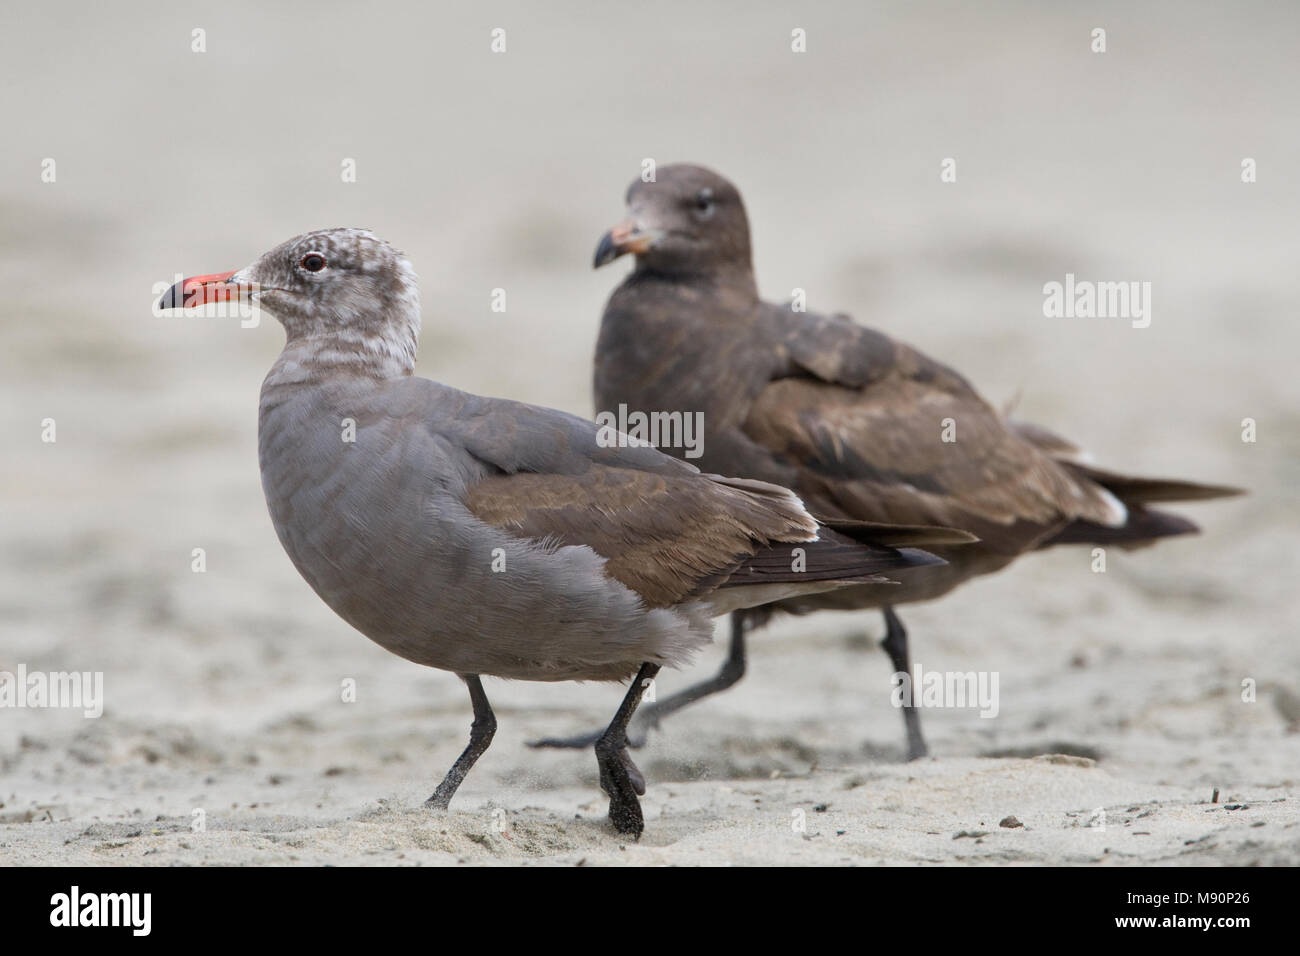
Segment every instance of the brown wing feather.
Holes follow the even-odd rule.
[[[943,562],[927,552],[889,547],[881,541],[956,541],[966,537],[950,529],[852,526],[852,537],[818,526],[791,492],[762,482],[709,475],[652,473],[598,465],[579,475],[524,473],[491,475],[472,485],[464,503],[480,520],[517,534],[562,545],[586,545],[606,559],[606,573],[638,593],[649,607],[665,607],[701,597],[718,588],[781,583],[815,587],[818,581],[884,582],[881,572]],[[795,548],[801,548],[799,569],[794,569]]]
[[[671,606],[717,586],[746,559],[770,543],[807,540],[816,534],[816,525],[790,493],[751,481],[746,488],[704,476],[657,474],[615,467],[594,466],[580,475],[522,473],[490,476],[471,486],[465,504],[482,521],[525,536],[570,545],[587,545],[607,560],[607,573],[641,595],[650,607]]]
[[[898,368],[857,389],[811,378],[780,378],[761,391],[744,426],[749,437],[799,466],[800,482],[795,486],[814,510],[830,506],[846,516],[876,521],[935,524],[975,529],[987,524],[1050,526],[1082,516],[1104,523],[1117,518],[1112,504],[1101,491],[1073,479],[1061,466],[1007,429],[999,414],[963,384],[951,388],[934,377],[917,378]],[[942,440],[949,419],[957,440]]]

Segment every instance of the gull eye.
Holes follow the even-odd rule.
[[[326,264],[324,257],[317,253],[309,253],[300,260],[299,265],[305,271],[316,273],[321,271],[325,268]]]
[[[706,219],[710,217],[715,210],[715,204],[712,191],[711,189],[706,188],[699,191],[694,200],[694,210],[697,216],[702,219]]]

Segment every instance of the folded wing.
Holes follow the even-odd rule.
[[[785,461],[797,463],[801,477],[796,487],[816,510],[826,505],[847,516],[877,521],[947,525],[975,530],[983,539],[997,526],[1050,527],[1081,519],[1111,526],[1124,522],[1124,507],[1106,489],[1070,470],[1008,427],[1004,419],[958,373],[875,331],[855,325],[845,317],[783,312],[779,319],[789,360],[786,373],[761,390],[743,427],[747,435]]]

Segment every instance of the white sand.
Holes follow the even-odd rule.
[[[693,13],[695,30],[674,33],[666,16],[520,7],[446,14],[318,9],[305,21],[237,2],[200,18],[159,3],[151,15],[90,11],[75,23],[36,7],[0,39],[7,149],[0,153],[0,420],[4,442],[0,570],[0,669],[103,671],[107,706],[98,721],[60,710],[0,710],[0,863],[1199,863],[1300,864],[1300,654],[1297,327],[1300,197],[1292,171],[1299,149],[1296,12],[1262,6],[1249,15],[1180,3],[1067,14],[1029,5],[997,15],[929,8]],[[460,682],[391,657],[335,619],[297,576],[275,539],[261,498],[255,449],[257,387],[281,343],[280,331],[216,319],[151,317],[152,283],[239,266],[293,233],[326,225],[367,225],[406,249],[419,268],[427,313],[420,372],[465,388],[589,412],[590,359],[600,310],[622,267],[589,272],[590,254],[644,155],[708,162],[737,179],[750,202],[761,287],[772,298],[803,287],[813,309],[844,309],[957,365],[996,403],[1021,395],[1020,413],[1083,440],[1111,466],[1246,485],[1251,497],[1187,508],[1206,533],[1090,568],[1086,549],[1038,555],[933,604],[904,609],[916,658],[926,669],[999,672],[999,717],[942,709],[923,714],[934,759],[906,765],[875,614],[785,620],[753,639],[750,675],[734,690],[672,720],[638,758],[650,784],[645,838],[631,845],[607,828],[592,754],[530,751],[524,741],[607,721],[622,690],[487,682],[501,730],[445,817],[419,806],[463,745],[471,717]],[[1065,276],[1153,282],[1154,322],[1043,319],[1041,286]],[[718,647],[691,673],[661,677],[661,696],[718,666]],[[487,53],[488,28],[508,28],[508,54]],[[1092,26],[1109,28],[1110,53],[1087,52]],[[809,30],[809,53],[788,52],[791,27]],[[1258,159],[1259,183],[1238,182],[1243,156]],[[958,158],[958,183],[937,182],[944,156]],[[208,53],[188,52],[193,27],[208,29]],[[56,158],[58,182],[40,183],[40,159]],[[357,159],[358,183],[339,182],[342,158]],[[495,287],[509,292],[505,315],[488,310]],[[1257,443],[1239,440],[1243,417],[1258,421]],[[57,419],[58,443],[39,441],[45,417]],[[191,573],[192,548],[206,549],[207,572]],[[358,702],[340,702],[343,680],[357,681]],[[1241,701],[1242,680],[1258,682],[1258,701]],[[345,35],[355,55],[329,53]]]

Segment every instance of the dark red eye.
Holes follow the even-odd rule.
[[[319,272],[325,268],[326,264],[325,259],[320,255],[316,253],[309,253],[300,260],[300,267],[309,272]]]

